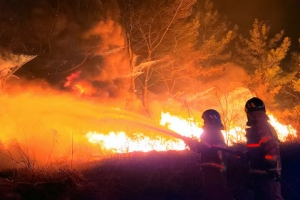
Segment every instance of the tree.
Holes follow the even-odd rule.
[[[232,43],[237,34],[237,26],[233,25],[224,17],[222,17],[214,7],[214,4],[209,0],[204,1],[197,1],[193,14],[198,21],[199,25],[197,31],[198,32],[195,44],[193,50],[188,57],[190,61],[189,66],[185,68],[185,73],[178,74],[179,80],[182,82],[177,81],[181,85],[185,86],[186,88],[181,87],[180,93],[176,93],[176,98],[181,99],[185,104],[194,105],[198,108],[213,92],[217,82],[219,81],[220,77],[225,77],[228,73],[228,69],[235,70],[234,66],[229,63],[232,55],[230,49]],[[225,94],[228,91],[227,88]]]
[[[119,0],[123,26],[125,30],[127,39],[127,46],[131,61],[132,79],[132,91],[141,91],[140,94],[144,103],[150,93],[167,93],[174,98],[181,94],[186,90],[192,91],[191,88],[198,88],[199,82],[199,78],[210,75],[213,72],[217,71],[221,72],[221,67],[211,67],[217,64],[227,61],[231,55],[228,49],[230,43],[236,35],[237,27],[230,29],[230,23],[225,20],[221,20],[218,12],[214,10],[213,4],[210,0],[206,0],[204,3],[200,1],[176,0],[171,0],[144,2],[137,2],[133,0]]]
[[[0,93],[4,92],[6,82],[9,78],[14,77],[18,78],[18,77],[14,75],[16,71],[22,67],[22,66],[36,57],[36,55],[32,56],[28,55],[15,55],[9,52],[1,52],[0,55]]]
[[[293,90],[299,93],[300,91],[300,78],[299,80],[300,76],[300,52],[293,52],[292,54],[291,61],[290,65],[292,66],[292,70],[297,72],[296,73],[295,76],[292,82]],[[299,43],[299,48],[300,46],[300,38],[298,39]]]
[[[154,89],[154,84],[162,82],[162,74],[164,69],[169,70],[169,74],[173,63],[183,58],[182,50],[187,54],[189,50],[193,45],[197,32],[195,31],[197,27],[197,23],[191,18],[193,6],[197,0],[158,0],[138,2],[131,0],[119,0],[122,19],[127,39],[127,47],[131,57],[132,87],[132,92],[136,90],[135,85],[141,90],[141,97],[145,107],[147,107],[146,102],[150,91]],[[176,57],[180,53],[182,57]]]
[[[285,69],[286,73],[290,74],[290,76],[293,75],[292,80],[283,85],[283,86],[276,98],[276,103],[277,101],[280,106],[278,110],[279,110],[278,116],[278,120],[282,120],[286,123],[291,124],[297,131],[299,136],[300,128],[300,108],[299,104],[300,98],[300,80],[299,82],[300,74],[300,52],[298,51],[293,51],[295,52],[291,52],[289,59],[286,61],[285,65]],[[300,43],[300,38],[299,40],[299,45]]]
[[[214,9],[214,4],[209,0],[205,0],[205,2],[198,1],[197,6],[197,13],[199,20],[200,18],[199,34],[197,39],[197,43],[196,47],[197,53],[196,52],[198,64],[206,69],[210,68],[215,65],[226,62],[231,58],[231,53],[229,49],[231,43],[236,36],[238,27],[234,24],[233,27],[226,17],[222,19],[217,10]]]
[[[270,37],[270,26],[268,26],[263,22],[256,19],[253,24],[253,28],[249,32],[250,34],[248,38],[246,38],[240,35],[237,43],[236,44],[236,61],[244,67],[249,74],[249,78],[245,81],[245,85],[257,96],[268,100],[268,102],[273,102],[275,96],[280,90],[285,83],[290,82],[294,74],[285,74],[283,70],[280,66],[281,62],[286,56],[289,49],[291,43],[289,38],[284,36],[284,31],[279,32],[272,37]]]

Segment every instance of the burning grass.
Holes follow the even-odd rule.
[[[84,99],[54,91],[46,87],[42,90],[36,89],[20,91],[0,96],[0,102],[2,106],[0,110],[1,143],[0,148],[0,199],[72,199],[76,200],[91,199],[106,199],[110,200],[137,199],[203,199],[202,182],[202,177],[197,154],[185,150],[184,142],[167,135],[176,132],[185,136],[199,138],[201,125],[191,118],[182,118],[157,109],[153,119],[146,118],[134,112],[139,109],[128,109],[128,101],[106,102],[95,99]],[[299,143],[282,143],[283,165],[283,189],[286,199],[300,198],[297,188],[299,184]],[[229,171],[230,185],[233,192],[240,198],[248,192],[242,185],[244,181],[245,165],[238,161],[232,159]],[[134,102],[130,102],[130,108],[136,106]],[[239,149],[245,146],[230,146]],[[231,136],[235,138],[236,128]]]

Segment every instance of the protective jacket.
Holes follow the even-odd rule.
[[[203,126],[203,132],[200,138],[202,142],[188,141],[187,145],[189,146],[191,150],[196,152],[200,154],[200,164],[203,177],[202,182],[203,180],[203,190],[205,195],[205,199],[212,200],[232,200],[234,199],[227,187],[227,180],[225,171],[226,169],[223,161],[224,158],[221,152],[214,148],[210,148],[213,146],[219,146],[226,149],[226,144],[225,144],[223,135],[222,134],[221,129],[223,129],[223,125],[220,123],[214,123],[210,124],[208,123]]]
[[[202,143],[203,142],[204,142],[210,145],[212,145],[219,146],[223,148],[227,148],[221,129],[224,128],[222,124],[219,126],[207,124],[208,125],[204,125],[203,130],[204,130],[200,138]],[[226,168],[224,162],[225,157],[222,152],[219,151],[214,149],[208,149],[207,151],[201,154],[201,166],[204,167],[213,167],[221,169],[219,170],[224,172]]]
[[[280,153],[279,140],[277,134],[275,130],[268,121],[268,117],[264,111],[256,111],[254,112],[248,113],[248,120],[247,125],[251,126],[246,130],[247,144],[248,154],[250,162],[250,169],[252,173],[273,175],[276,176],[280,176],[281,172],[281,166]]]

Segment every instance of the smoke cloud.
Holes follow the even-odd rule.
[[[23,66],[17,73],[18,76],[27,78],[29,80],[38,78],[44,80],[58,88],[64,89],[63,85],[69,75],[78,71],[81,71],[80,75],[76,81],[85,81],[88,86],[94,88],[95,96],[110,98],[115,98],[121,96],[128,91],[130,86],[128,76],[130,73],[129,62],[126,53],[125,40],[122,28],[117,22],[118,13],[111,12],[117,10],[113,2],[107,3],[95,0],[79,1],[75,3],[72,1],[31,0],[29,4],[26,0],[16,1],[2,1],[1,6],[6,12],[0,16],[0,22],[2,26],[0,41],[2,52],[11,52],[15,55],[38,55],[35,59]]]
[[[41,80],[40,82],[36,81],[31,85],[27,82],[14,86],[12,91],[7,95],[0,95],[0,170],[6,168],[33,167],[42,167],[49,166],[60,163],[70,167],[72,163],[78,163],[92,159],[100,159],[104,156],[109,156],[101,151],[99,144],[93,144],[89,143],[85,135],[90,131],[106,134],[111,131],[123,131],[132,130],[133,127],[128,125],[122,118],[127,120],[134,117],[139,116],[135,113],[123,110],[127,107],[126,102],[121,102],[117,100],[104,101],[103,99],[86,99],[54,90],[45,82]],[[35,166],[28,166],[29,164]]]

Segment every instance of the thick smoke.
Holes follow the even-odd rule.
[[[59,160],[63,162],[82,158],[91,152],[97,152],[102,155],[97,146],[95,150],[87,141],[85,134],[89,131],[103,131],[105,123],[100,120],[114,114],[115,109],[126,109],[139,110],[141,105],[132,99],[128,99],[126,95],[130,88],[129,79],[130,71],[123,30],[116,20],[105,10],[114,10],[96,0],[75,1],[59,1],[37,0],[21,1],[0,1],[0,7],[7,11],[0,14],[0,24],[2,25],[0,41],[1,49],[0,69],[4,73],[26,61],[32,55],[38,56],[17,70],[15,74],[17,78],[8,79],[4,94],[0,95],[0,125],[1,129],[0,138],[0,168],[29,167],[33,165],[48,165]],[[78,97],[73,90],[80,86],[90,88],[92,98]],[[77,75],[69,79],[73,74]]]
[[[99,45],[95,50],[95,56],[101,56],[102,62],[98,64],[96,62],[96,66],[94,70],[87,68],[82,69],[82,78],[86,81],[91,81],[93,86],[97,86],[108,93],[108,97],[123,96],[125,92],[128,92],[130,88],[130,81],[129,77],[130,73],[129,59],[127,53],[127,49],[125,45],[125,39],[122,27],[117,23],[110,19],[106,21],[101,21],[98,23],[90,30],[84,34],[84,38],[89,38],[95,36],[99,36],[102,42]]]
[[[100,159],[108,155],[102,151],[98,144],[93,145],[89,143],[86,134],[90,131],[106,134],[112,131],[127,131],[135,129],[125,121],[127,120],[138,121],[140,115],[135,112],[140,105],[132,102],[121,101],[117,99],[112,99],[108,101],[102,98],[87,99],[59,91],[54,89],[43,80],[28,83],[28,81],[18,80],[16,85],[11,83],[7,90],[12,91],[5,95],[0,95],[0,170],[4,168],[35,167],[53,167],[53,164],[57,165],[61,160],[61,164],[71,167],[71,163],[80,165],[80,161],[86,162],[90,159]],[[131,111],[124,110],[132,103]],[[139,132],[142,129],[138,128]]]
[[[1,2],[1,7],[6,10],[0,17],[0,22],[2,26],[0,41],[1,46],[5,52],[11,52],[16,55],[38,55],[35,59],[22,67],[22,69],[18,70],[17,75],[29,79],[43,79],[52,85],[64,89],[63,85],[69,75],[81,71],[80,75],[75,82],[84,81],[89,87],[93,87],[94,95],[101,97],[113,98],[121,96],[130,89],[130,80],[128,79],[130,72],[126,51],[124,34],[121,27],[116,21],[118,21],[118,12],[113,13],[112,11],[117,10],[113,2],[107,3],[95,0],[79,1],[76,3],[69,1],[32,0],[29,2],[21,0],[17,2],[13,1],[9,1]]]

